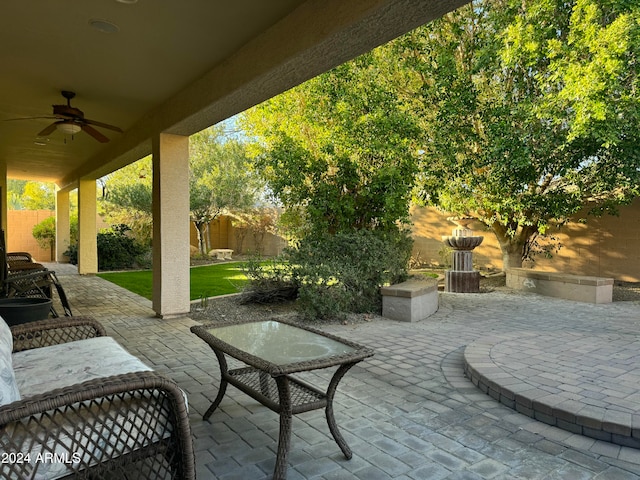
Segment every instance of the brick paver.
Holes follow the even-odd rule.
[[[322,411],[310,412],[294,417],[289,479],[403,479],[640,479],[640,451],[548,425],[515,411],[479,390],[463,374],[465,348],[490,336],[514,335],[506,342],[500,342],[502,368],[509,362],[522,373],[536,368],[537,363],[516,345],[517,332],[537,332],[550,341],[560,332],[571,332],[578,348],[588,348],[582,340],[591,334],[603,340],[600,354],[612,361],[601,375],[626,375],[619,385],[610,380],[602,389],[618,391],[635,400],[640,393],[633,352],[628,348],[608,349],[606,338],[621,339],[638,336],[640,315],[638,302],[618,302],[606,305],[585,304],[506,291],[477,294],[440,294],[440,310],[433,316],[420,322],[408,324],[377,318],[358,324],[324,326],[326,330],[374,348],[377,355],[353,367],[341,384],[335,400],[336,419],[355,456],[347,462],[328,432]],[[278,422],[278,416],[232,387],[209,422],[200,418],[214,397],[219,373],[210,348],[189,332],[192,319],[161,320],[154,318],[148,301],[95,277],[67,275],[55,266],[77,315],[91,315],[102,321],[112,335],[151,366],[175,379],[188,394],[199,479],[269,479],[274,465]],[[549,380],[547,387],[570,393],[572,375],[582,375],[563,364],[556,370],[548,367],[535,375]],[[309,373],[312,382],[328,382],[329,372]],[[559,341],[555,355],[563,355],[563,344]],[[592,388],[593,402],[600,400]],[[606,398],[618,398],[611,391]],[[548,360],[540,353],[538,360]]]

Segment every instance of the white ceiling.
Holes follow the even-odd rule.
[[[79,178],[99,176],[150,153],[150,138],[161,132],[188,135],[217,122],[424,23],[465,2],[456,0],[141,0],[13,0],[0,4],[0,164],[6,164],[8,177],[53,181],[64,187],[72,187]],[[103,145],[81,131],[72,137],[55,131],[45,138],[36,137],[53,119],[6,120],[51,115],[53,104],[65,104],[61,89],[77,92],[70,105],[82,110],[87,118],[122,127],[124,134],[96,127],[112,141]],[[118,26],[118,32],[105,33],[91,27],[90,20],[105,20]]]

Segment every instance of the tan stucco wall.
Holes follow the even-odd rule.
[[[34,226],[47,218],[54,216],[55,212],[48,210],[9,210],[7,213],[7,251],[11,252],[16,251],[22,251],[30,253],[37,262],[47,262],[51,261],[51,251],[47,248],[41,248],[32,234],[32,230]]]
[[[599,218],[588,216],[586,224],[572,223],[563,228],[557,235],[558,239],[564,246],[550,259],[542,258],[536,261],[536,268],[540,269],[587,275],[610,277],[623,281],[640,281],[640,198],[636,200],[631,206],[620,207],[620,217],[607,215]]]
[[[631,205],[620,208],[620,217],[606,216],[599,218],[588,217],[588,224],[571,223],[555,234],[563,247],[550,259],[538,257],[533,267],[540,270],[559,271],[576,274],[612,277],[624,281],[640,281],[640,198]],[[414,207],[412,211],[414,240],[414,256],[424,264],[442,265],[444,261],[442,255],[443,245],[441,235],[450,235],[454,225],[445,219],[449,216],[431,208]],[[55,213],[47,210],[31,211],[10,211],[8,212],[7,245],[8,251],[28,251],[39,261],[49,261],[49,252],[39,247],[31,233],[33,226]],[[498,269],[502,267],[500,250],[494,235],[489,231],[482,231],[479,225],[473,225],[475,233],[485,237],[484,241],[474,252],[474,261],[477,267],[484,269]],[[210,231],[212,248],[229,248],[237,250],[235,230],[226,216],[211,223]],[[267,233],[264,243],[264,255],[278,255],[287,243],[281,238]],[[243,243],[243,252],[255,251],[255,243],[249,232]],[[191,224],[191,245],[198,246],[195,228]],[[105,228],[105,224],[98,220],[99,228]]]
[[[239,252],[238,243],[236,234],[239,229],[233,226],[230,218],[226,216],[220,216],[210,223],[209,228],[210,245],[211,249],[222,248],[232,249],[237,253],[254,253],[256,250],[256,242],[251,232],[247,232],[242,243],[242,252]],[[262,247],[261,255],[272,256],[280,254],[286,245],[286,241],[281,237],[271,234],[265,234]],[[197,232],[192,222],[190,228],[190,244],[195,247],[198,247]]]
[[[574,222],[567,225],[557,232],[552,232],[562,246],[550,260],[539,255],[533,263],[527,262],[524,266],[541,270],[610,277],[623,281],[640,282],[640,198],[631,205],[620,208],[620,217],[607,215],[599,218],[589,216],[586,224]],[[451,235],[454,225],[446,219],[449,215],[432,208],[412,207],[414,245],[413,256],[423,264],[436,266],[445,264],[443,235]],[[474,250],[474,264],[481,269],[502,269],[501,251],[494,234],[476,222],[470,226],[476,235],[484,236],[483,243]],[[227,216],[213,221],[210,230],[212,248],[228,248],[237,250],[235,230]],[[263,255],[273,255],[280,254],[286,243],[282,238],[267,233],[265,237]],[[255,243],[249,232],[243,243],[243,252],[255,251]],[[193,225],[191,231],[191,244],[197,246],[197,237]],[[585,216],[578,214],[575,219]]]
[[[7,251],[24,251],[30,253],[37,262],[47,262],[51,261],[49,249],[44,249],[39,246],[32,234],[32,230],[34,226],[49,217],[55,216],[55,211],[49,210],[9,210],[7,218],[8,223],[7,228]],[[97,224],[97,232],[110,226],[98,215],[96,220]]]
[[[287,243],[283,238],[269,233],[266,233],[262,242],[262,248],[261,255],[272,256],[281,254],[283,249],[286,247]],[[257,252],[257,243],[250,231],[247,233],[242,244],[242,253],[251,254]],[[231,227],[229,239],[229,244],[234,246],[228,248],[233,248],[237,250],[237,239],[235,235],[236,229]]]
[[[411,213],[413,224],[412,230],[414,241],[413,256],[416,261],[423,265],[442,266],[451,259],[445,255],[445,247],[442,241],[442,236],[451,235],[455,225],[447,220],[448,215],[433,208],[413,207]],[[494,235],[490,232],[483,231],[480,224],[474,224],[469,226],[474,230],[474,234],[484,236],[482,244],[474,250],[474,264],[476,268],[487,269],[500,269],[502,264],[500,249]]]
[[[586,224],[572,222],[556,232],[551,232],[558,240],[562,246],[550,259],[538,256],[533,264],[527,262],[525,266],[540,270],[564,272],[575,274],[611,277],[623,281],[640,282],[640,198],[631,205],[620,208],[620,217],[607,215],[600,218],[588,216]],[[431,208],[415,207],[412,210],[414,241],[414,257],[427,264],[443,264],[443,259],[440,253],[443,248],[441,235],[450,235],[454,225],[446,220],[447,215]],[[483,230],[481,224],[473,224],[474,233],[485,237],[483,243],[474,250],[474,263],[480,268],[502,269],[501,253],[496,239],[492,232]],[[585,216],[578,214],[575,219]]]

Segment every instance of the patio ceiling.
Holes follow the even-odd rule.
[[[151,138],[162,132],[189,136],[441,15],[466,2],[459,0],[244,0],[224,1],[202,0],[31,0],[4,2],[0,10],[0,162],[5,163],[8,177],[56,182],[61,188],[72,188],[80,178],[97,178],[151,153]],[[51,116],[53,104],[65,104],[61,89],[77,92],[70,104],[84,112],[86,118],[119,126],[125,133],[96,128],[111,140],[102,144],[83,132],[70,136],[56,130],[44,138],[36,135],[55,120],[46,118],[6,120],[27,117]],[[93,19],[113,23],[118,31],[106,33],[91,26]]]

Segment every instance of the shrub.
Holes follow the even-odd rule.
[[[298,293],[299,285],[294,277],[292,268],[288,261],[281,257],[267,261],[262,260],[259,256],[251,259],[242,265],[243,270],[250,283],[244,288],[240,299],[241,303],[276,303],[296,300]]]
[[[129,228],[125,225],[116,225],[107,230],[103,230],[97,234],[98,268],[101,271],[125,269],[133,268],[142,265],[146,266],[150,264],[149,249],[145,247],[127,235]],[[77,244],[72,244],[65,253],[71,263],[77,265],[78,261],[78,248]]]
[[[380,292],[380,286],[405,280],[407,276],[407,268],[413,242],[406,231],[389,232],[365,230],[358,231],[308,237],[300,242],[298,248],[289,252],[291,264],[295,266],[295,274],[300,286],[298,299],[300,310],[305,317],[319,319],[341,317],[347,312],[360,313],[381,311],[382,298]]]
[[[122,223],[121,225],[112,226],[111,229],[100,232],[97,236],[98,262],[98,266],[99,270],[114,270],[131,268],[135,266],[137,258],[145,253],[146,249],[126,234],[131,229]]]
[[[354,232],[309,236],[299,242],[298,247],[286,249],[284,257],[269,262],[251,261],[245,265],[245,273],[251,282],[243,293],[242,301],[261,303],[293,299],[297,294],[298,308],[303,317],[309,319],[322,319],[341,318],[347,313],[381,312],[381,301],[380,286],[405,280],[413,241],[406,231],[389,232],[360,230]]]
[[[78,247],[77,243],[72,243],[64,253],[65,256],[69,258],[69,263],[76,265],[78,264]]]
[[[54,258],[54,253],[56,234],[56,224],[55,217],[52,216],[45,219],[33,227],[32,232],[33,237],[36,239],[40,247],[49,249],[50,253],[50,260]]]

